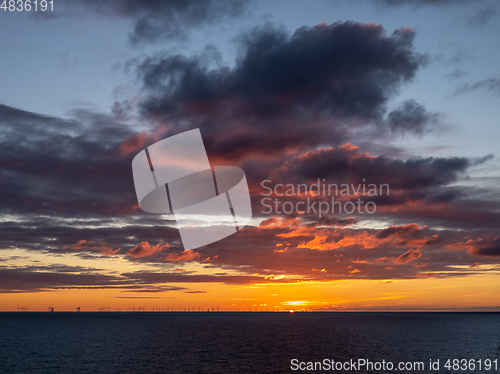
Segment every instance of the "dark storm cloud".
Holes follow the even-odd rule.
[[[171,38],[185,38],[189,29],[221,22],[225,22],[246,13],[253,1],[248,0],[112,0],[108,1],[94,0],[77,1],[66,0],[58,2],[58,6],[62,5],[71,8],[82,9],[103,16],[130,19],[134,22],[133,31],[129,33],[129,40],[133,43],[154,42]]]
[[[375,156],[361,152],[359,148],[351,145],[344,145],[339,147],[332,147],[325,149],[318,149],[297,155],[284,162],[281,167],[272,174],[274,180],[301,183],[308,181],[315,181],[319,178],[328,178],[328,182],[334,179],[337,184],[344,183],[364,183],[363,178],[366,184],[388,184],[391,189],[416,189],[443,186],[452,183],[469,168],[483,163],[491,159],[491,155],[476,159],[460,157],[438,158],[439,157],[412,158],[405,161],[382,156]]]
[[[309,105],[315,110],[329,114],[378,116],[388,96],[396,90],[399,84],[412,78],[419,67],[426,61],[426,57],[413,51],[414,32],[410,29],[399,29],[388,37],[381,25],[339,22],[330,25],[322,24],[312,27],[301,27],[289,38],[284,30],[270,26],[252,31],[241,37],[243,52],[234,68],[225,68],[209,70],[203,61],[177,55],[147,59],[138,67],[145,88],[162,94],[166,104],[177,101],[188,103],[205,102],[237,96],[248,100],[257,99],[262,95],[274,100],[274,106],[280,97],[289,105]],[[157,111],[170,111],[168,105],[164,108],[157,107]]]
[[[146,58],[136,66],[146,95],[141,104],[144,116],[181,124],[175,130],[199,127],[210,150],[225,155],[246,151],[275,152],[287,147],[313,147],[321,143],[338,142],[350,131],[350,127],[374,127],[374,123],[382,120],[388,99],[396,95],[401,85],[412,80],[418,69],[426,63],[427,56],[413,51],[414,30],[407,28],[401,28],[388,35],[381,25],[347,22],[338,22],[298,28],[291,37],[281,28],[270,25],[252,30],[239,38],[241,52],[234,67],[212,68],[206,55],[190,57],[179,55],[158,55]],[[423,126],[423,117],[416,122],[396,124],[398,131],[407,130],[420,133]],[[401,121],[408,118],[399,116]]]
[[[496,257],[500,256],[500,238],[497,238],[488,243],[483,243],[483,245],[478,246],[474,253],[477,255],[481,256]]]
[[[158,260],[178,248],[180,244],[180,237],[173,221],[164,219],[158,215],[144,214],[138,210],[131,168],[131,160],[135,153],[122,155],[120,147],[133,130],[128,126],[117,123],[110,117],[86,111],[75,111],[69,120],[44,116],[0,105],[0,184],[2,188],[0,195],[0,204],[2,217],[0,247],[4,249],[20,248],[55,253],[72,253],[85,257],[131,254],[128,258],[142,261],[141,257]],[[136,248],[149,240],[164,245],[156,251],[138,252]]]
[[[385,215],[389,216],[398,221],[409,221],[434,227],[445,227],[451,229],[460,229],[465,232],[469,232],[475,237],[478,231],[485,230],[492,230],[489,232],[498,232],[498,222],[500,222],[500,204],[496,201],[475,199],[471,197],[471,193],[466,193],[464,198],[449,201],[444,204],[440,204],[424,198],[416,199],[406,199],[396,204],[387,206],[393,208],[386,214],[382,210],[380,218]],[[421,203],[412,206],[414,202]]]
[[[458,248],[463,247],[468,249],[470,253],[479,256],[492,257],[496,257],[500,256],[500,237],[488,239],[469,240],[461,245],[459,243],[456,247]]]
[[[136,204],[133,194],[134,190],[130,167],[132,155],[124,157],[117,151],[121,143],[132,130],[127,126],[116,123],[109,117],[85,111],[73,111],[73,119],[65,120],[40,115],[0,105],[0,181],[2,188],[0,203],[3,213],[20,213],[69,215],[79,217],[91,214],[109,215],[134,211]]]

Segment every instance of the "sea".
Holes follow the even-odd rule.
[[[357,373],[498,373],[500,368],[500,313],[390,312],[386,313],[310,312],[285,313],[281,312],[0,312],[0,374],[15,373],[229,373],[307,373],[320,372]]]

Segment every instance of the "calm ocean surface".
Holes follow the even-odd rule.
[[[440,360],[440,370],[432,372],[480,373],[499,373],[493,367],[489,370],[448,370],[443,367],[447,359],[487,359],[500,361],[500,313],[296,313],[166,312],[154,312],[46,313],[26,312],[16,313],[0,312],[0,373],[247,373],[280,373],[301,372],[291,370],[291,360],[296,358],[300,362],[329,360],[346,361],[362,358],[375,362],[385,360],[393,363],[421,361],[425,363],[425,371],[400,371],[395,368],[392,372],[428,372],[429,360]],[[359,369],[339,372],[350,373],[389,372]]]

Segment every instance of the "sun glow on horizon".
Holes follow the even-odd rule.
[[[120,288],[97,288],[74,287],[43,292],[29,293],[10,293],[2,295],[1,311],[15,311],[19,307],[27,307],[31,311],[46,311],[49,306],[53,306],[56,311],[74,311],[79,305],[82,311],[96,311],[100,308],[108,308],[112,311],[144,307],[147,312],[154,309],[174,308],[181,310],[218,309],[222,311],[270,311],[287,309],[292,306],[305,311],[335,311],[364,310],[368,311],[389,310],[500,310],[498,303],[500,291],[492,286],[499,275],[483,274],[459,278],[398,280],[389,281],[365,280],[343,280],[331,282],[317,282],[279,283],[267,284],[256,287],[252,284],[235,286],[218,283],[170,283],[156,286],[168,286],[171,290],[157,292],[137,291]]]

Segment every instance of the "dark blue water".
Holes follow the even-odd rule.
[[[488,371],[484,367],[484,359],[500,361],[500,313],[244,313],[175,313],[124,312],[80,313],[27,313],[0,313],[0,373],[252,373],[280,373],[301,372],[291,370],[291,360],[296,358],[300,362],[331,360],[346,361],[362,358],[375,362],[390,361],[396,366],[399,362],[425,362],[425,371],[407,370],[400,371],[395,368],[392,372],[417,373],[428,372],[429,360],[440,360],[440,370],[432,372],[449,372],[444,366],[448,358],[483,360],[483,370],[470,370],[451,370],[457,373],[495,373],[494,366]],[[329,371],[349,373],[388,372],[359,368],[343,371]]]

